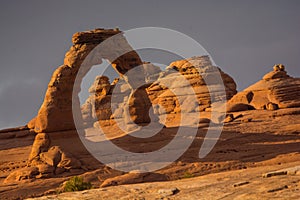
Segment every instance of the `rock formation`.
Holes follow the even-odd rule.
[[[130,93],[130,88],[127,82],[121,78],[117,83],[110,85],[107,77],[101,76],[96,78],[94,83],[89,90],[91,94],[90,96],[82,107],[82,111],[84,120],[87,124],[100,120],[105,120],[123,118],[127,116],[124,111],[128,105],[131,117],[134,109],[142,112],[144,106],[151,107],[153,104],[154,112],[159,115],[172,113],[205,111],[205,109],[210,107],[212,102],[216,102],[229,99],[236,93],[236,85],[233,79],[222,71],[217,67],[213,66],[208,56],[201,56],[172,62],[166,70],[167,71],[163,71],[148,62],[143,65],[144,71],[149,73],[146,77],[146,82],[148,85],[146,91],[142,90],[137,91],[129,97]],[[221,82],[215,81],[214,77],[221,75]],[[190,102],[189,96],[195,96],[196,102]],[[185,106],[180,105],[179,100],[187,102]],[[214,88],[213,92],[208,90],[207,85]],[[219,86],[224,83],[224,92]],[[187,88],[192,88],[193,90],[191,94]],[[151,103],[149,100],[145,96],[150,96]],[[171,91],[179,92],[179,94],[175,94]],[[148,119],[139,118],[144,121]]]
[[[122,75],[126,74],[130,69],[143,64],[137,53],[133,50],[119,30],[111,30],[97,29],[93,31],[75,33],[72,39],[73,45],[66,54],[64,60],[64,64],[55,70],[47,89],[44,101],[36,117],[28,123],[29,128],[33,129],[37,132],[50,132],[75,129],[72,110],[72,103],[79,108],[79,100],[77,95],[80,90],[80,85],[75,84],[76,75],[80,83],[80,81],[93,65],[101,64],[103,58],[110,61],[113,67]],[[142,71],[136,76],[130,76],[126,75],[126,79],[130,86],[135,89],[135,84],[143,85],[144,82],[143,77],[144,72]],[[140,114],[144,116],[145,110],[143,110],[143,114],[140,112],[136,112],[132,113],[137,119]],[[104,41],[108,41],[100,45],[98,45]],[[110,40],[105,40],[110,37]]]
[[[156,111],[160,114],[205,111],[205,109],[209,108],[213,102],[230,99],[236,92],[236,85],[234,81],[230,76],[223,72],[220,68],[213,66],[208,56],[203,56],[199,57],[194,57],[187,59],[173,62],[167,67],[166,71],[161,73],[159,79],[147,89],[152,103],[161,105],[163,108]],[[198,101],[187,103],[188,106],[180,106],[179,99],[182,101],[189,101],[189,95],[194,95]],[[193,89],[192,93],[186,89],[191,88]],[[221,80],[219,81],[219,76],[221,76]],[[224,84],[224,88],[220,87]],[[166,83],[168,87],[165,86]],[[209,91],[208,85],[210,87]]]
[[[150,63],[143,63],[142,67],[144,68],[143,71],[148,73],[144,73],[145,85],[132,93],[132,89],[129,83],[122,77],[116,79],[110,84],[109,78],[105,76],[97,76],[93,84],[89,89],[90,96],[88,98],[81,108],[84,121],[86,125],[91,125],[95,122],[101,120],[119,119],[123,117],[124,121],[126,117],[130,116],[135,123],[140,124],[150,122],[150,118],[145,112],[145,107],[149,109],[152,105],[149,99],[148,95],[145,89],[158,78],[159,73],[161,72],[160,68]],[[137,117],[136,113],[143,113],[142,116]],[[128,109],[129,115],[124,112],[125,109]]]
[[[142,62],[137,53],[133,50],[119,30],[109,30],[97,29],[93,31],[75,33],[72,39],[73,45],[66,54],[63,65],[56,69],[49,83],[43,103],[36,117],[28,123],[28,128],[38,133],[35,139],[29,159],[28,166],[37,168],[41,176],[58,173],[71,168],[80,168],[80,162],[61,146],[55,146],[51,142],[51,132],[60,132],[66,130],[75,130],[74,117],[74,108],[79,110],[80,116],[86,124],[90,126],[100,120],[120,119],[129,124],[134,123],[142,125],[146,125],[152,121],[157,122],[156,115],[174,113],[203,111],[211,106],[211,103],[231,98],[236,92],[236,85],[233,79],[212,64],[208,56],[196,57],[174,62],[164,71],[150,63]],[[102,59],[107,59],[120,74],[120,78],[111,84],[106,76],[98,76],[89,90],[91,95],[80,109],[78,94],[80,90],[80,84],[82,79],[92,66],[102,63]],[[196,102],[192,102],[188,97],[195,96]],[[182,107],[179,102],[185,102],[186,106]],[[208,90],[208,86],[213,90]]]
[[[274,66],[272,71],[264,75],[263,79],[261,80],[235,95],[228,103],[230,106],[234,104],[241,103],[245,104],[250,105],[256,109],[260,109],[275,110],[279,108],[283,108],[300,107],[300,78],[294,78],[289,76],[285,70],[285,67],[281,64]]]
[[[108,77],[104,76],[97,76],[93,84],[90,88],[89,91],[91,95],[89,97],[84,104],[81,109],[82,110],[83,120],[87,125],[90,125],[94,123],[97,119],[102,120],[106,120],[110,119],[112,113],[111,112],[111,92],[113,87],[110,83]]]
[[[27,124],[28,128],[38,133],[35,138],[28,162],[29,169],[37,169],[41,176],[48,174],[55,174],[60,173],[71,168],[81,168],[80,162],[61,146],[52,146],[56,144],[51,144],[51,133],[56,132],[61,132],[67,130],[75,130],[74,115],[74,109],[80,112],[80,118],[81,113],[78,95],[80,91],[80,82],[93,65],[101,64],[103,59],[107,59],[120,75],[122,79],[126,84],[129,92],[133,97],[138,96],[144,99],[148,99],[145,89],[146,79],[144,70],[143,63],[136,52],[130,46],[123,35],[119,30],[111,30],[97,29],[92,31],[80,32],[73,35],[72,39],[73,45],[66,54],[64,60],[64,64],[56,69],[53,74],[48,86],[43,103],[36,117]],[[98,112],[92,113],[84,113],[85,118],[109,119],[111,115],[110,105],[111,91],[112,87],[106,77],[99,77],[96,81],[95,85],[89,91],[94,94],[90,101],[96,102],[96,104],[86,104],[86,106],[96,105],[95,110]],[[151,104],[146,104],[141,107],[139,102],[134,101],[130,107],[130,112],[131,116],[127,117],[128,121],[132,121],[136,123],[149,123],[150,118],[146,114]],[[135,67],[134,74],[126,73]],[[89,111],[94,109],[85,109]]]

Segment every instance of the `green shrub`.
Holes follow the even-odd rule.
[[[62,192],[67,192],[80,191],[90,189],[92,188],[92,184],[89,182],[84,182],[82,177],[74,176],[63,185]]]
[[[189,172],[185,172],[183,176],[183,178],[191,178],[195,176]]]

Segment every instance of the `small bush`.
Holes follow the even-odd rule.
[[[191,178],[195,176],[189,172],[185,172],[183,176],[183,178]]]
[[[92,188],[92,184],[89,182],[84,182],[82,177],[74,176],[63,185],[62,192],[67,192],[80,191],[90,189]]]

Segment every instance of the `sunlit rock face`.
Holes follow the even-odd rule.
[[[80,90],[80,85],[76,84],[74,85],[77,74],[80,81],[93,65],[101,64],[103,59],[109,60],[114,68],[122,75],[126,74],[130,69],[143,64],[137,53],[133,50],[119,30],[111,29],[106,30],[102,29],[98,29],[91,31],[75,33],[72,39],[73,45],[66,54],[64,60],[64,64],[56,69],[53,74],[50,82],[48,86],[44,100],[36,117],[28,123],[29,127],[37,132],[51,132],[75,129],[72,111],[72,104],[79,107],[79,103],[78,94]],[[139,75],[134,79],[129,77],[126,79],[130,86],[134,88],[134,81],[138,79]],[[113,38],[101,47],[97,46],[111,36]],[[139,113],[133,113],[134,115],[139,116]]]
[[[288,75],[283,65],[279,64],[274,66],[272,71],[263,76],[263,79],[261,80],[235,95],[228,103],[230,104],[239,103],[243,103],[248,104],[252,106],[256,109],[265,109],[272,110],[280,108],[300,107],[300,78],[294,78]]]
[[[124,79],[120,78],[111,85],[110,84],[107,77],[101,76],[97,77],[94,83],[90,89],[90,96],[82,107],[82,111],[85,123],[90,124],[99,120],[120,119],[126,120],[126,110],[127,108],[131,118],[135,123],[142,123],[149,122],[148,113],[145,113],[145,107],[153,107],[152,114],[158,116],[167,114],[186,113],[205,111],[211,107],[211,103],[215,103],[229,99],[236,93],[236,85],[234,81],[230,76],[223,72],[220,68],[213,66],[208,56],[200,56],[170,63],[166,70],[162,71],[157,67],[150,63],[143,63],[143,72],[150,72],[144,76],[146,84],[145,90],[139,89],[132,95],[129,84]],[[138,118],[133,112],[140,113],[144,117]]]
[[[148,88],[148,92],[153,103],[161,105],[161,109],[155,111],[160,114],[169,113],[192,112],[204,111],[210,108],[212,103],[215,103],[221,101],[225,101],[231,98],[236,92],[236,83],[230,76],[222,71],[219,67],[213,66],[208,56],[199,56],[177,61],[170,63],[166,70],[161,73],[157,81]],[[187,106],[180,106],[180,102],[184,102]],[[191,95],[195,97],[196,101],[192,101]],[[192,102],[185,103],[190,100]]]

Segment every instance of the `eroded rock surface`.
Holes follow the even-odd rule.
[[[93,65],[102,64],[102,59],[106,59],[111,62],[112,66],[122,75],[126,74],[130,69],[143,64],[137,53],[130,46],[119,30],[111,30],[97,29],[93,31],[81,32],[74,34],[72,39],[73,45],[66,54],[64,60],[64,64],[55,70],[47,89],[44,101],[37,115],[29,124],[36,132],[50,132],[75,129],[72,110],[72,103],[79,108],[78,92],[80,91],[80,84],[75,83],[76,75],[80,82],[80,81]],[[132,78],[128,75],[127,81],[133,89],[139,77]],[[105,39],[110,38],[109,41]],[[102,42],[106,40],[103,44]]]
[[[171,63],[164,72],[161,73],[157,81],[148,88],[148,93],[153,104],[157,104],[161,106],[156,112],[161,114],[204,111],[211,106],[212,103],[226,100],[231,98],[236,92],[236,84],[233,79],[219,68],[215,66],[213,66],[208,56],[201,56],[199,57],[193,57],[188,59],[176,61]]]
[[[149,108],[153,107],[153,116],[157,116],[166,114],[186,113],[204,111],[209,108],[214,101],[215,103],[229,99],[236,93],[236,85],[234,81],[230,76],[223,72],[220,68],[213,66],[208,56],[200,56],[178,61],[172,62],[166,70],[162,71],[150,63],[143,63],[143,71],[149,74],[144,74],[145,83],[145,87],[141,87],[132,94],[130,86],[124,79],[120,78],[117,83],[110,85],[109,81],[107,77],[97,77],[93,85],[90,89],[91,95],[82,107],[83,118],[87,124],[100,120],[118,119],[122,118],[127,121],[126,117],[130,116],[132,121],[136,123],[146,123],[151,121],[148,114]],[[139,119],[136,113],[141,113]],[[128,113],[123,113],[127,110]]]
[[[260,109],[275,110],[279,108],[285,108],[300,107],[300,79],[296,78],[290,77],[285,70],[285,66],[281,65],[282,64],[273,66],[274,70],[264,75],[263,79],[261,80],[235,95],[228,103],[230,105],[240,103],[248,104],[252,106],[256,109]]]

